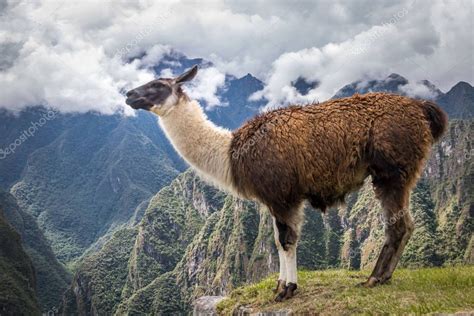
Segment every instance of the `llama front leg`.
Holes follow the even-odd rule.
[[[279,276],[277,282],[276,288],[274,289],[274,293],[278,293],[283,290],[286,285],[287,274],[286,259],[285,253],[279,239],[279,232],[276,224],[276,220],[274,216],[273,218],[273,222],[274,234],[275,243],[278,251],[279,261]]]
[[[285,276],[287,282],[283,285],[280,281],[278,284],[279,290],[275,300],[279,302],[288,299],[294,296],[297,288],[297,256],[296,258],[297,243],[299,239],[300,229],[302,220],[302,216],[295,216],[289,220],[283,221],[276,219],[275,223],[278,233],[277,245],[279,244],[282,249],[280,258],[285,258],[279,262],[284,262],[286,267],[285,271],[282,270],[282,267],[280,263],[280,277]],[[296,212],[295,215],[299,215]]]
[[[286,268],[286,282],[282,284],[279,281],[279,290],[277,296],[275,297],[275,301],[280,302],[288,299],[294,296],[297,288],[297,265],[296,248],[297,250],[296,244],[286,244],[283,252]]]
[[[291,245],[284,251],[286,266],[286,272],[287,280],[285,285],[278,294],[278,296],[274,299],[277,301],[282,301],[290,298],[294,296],[297,288],[297,260],[296,251],[297,247],[295,243],[295,245]]]

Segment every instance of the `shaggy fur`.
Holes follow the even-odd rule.
[[[372,93],[305,106],[294,106],[265,113],[248,122],[234,132],[231,147],[231,163],[233,182],[237,191],[246,197],[256,199],[267,205],[278,220],[284,222],[289,212],[299,205],[306,199],[315,207],[325,211],[327,207],[343,201],[346,194],[359,188],[368,175],[372,175],[374,184],[384,186],[389,179],[392,186],[409,187],[417,177],[432,144],[444,131],[446,124],[446,116],[432,102],[416,100],[401,96],[381,93]],[[263,128],[266,136],[252,142],[253,135],[260,133]]]
[[[412,233],[414,225],[408,210],[409,192],[418,178],[432,145],[445,131],[447,124],[446,114],[434,103],[391,94],[375,93],[328,101],[323,103],[304,106],[294,106],[265,113],[251,120],[232,133],[216,126],[208,120],[198,103],[190,100],[181,89],[181,84],[192,79],[197,74],[197,66],[174,79],[157,79],[128,92],[127,104],[137,109],[142,108],[153,112],[160,116],[160,124],[175,148],[191,166],[206,178],[220,187],[246,198],[259,201],[268,207],[274,219],[275,239],[280,261],[280,274],[276,289],[278,302],[292,297],[297,287],[296,249],[303,220],[303,203],[306,199],[314,207],[324,211],[329,207],[343,201],[346,194],[359,188],[367,177],[371,175],[377,199],[381,201],[385,216],[391,223],[385,227],[386,239],[372,274],[363,285],[372,286],[390,279],[405,246]]]

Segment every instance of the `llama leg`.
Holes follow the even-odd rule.
[[[278,251],[279,259],[279,276],[277,282],[276,288],[274,289],[274,293],[279,293],[286,285],[286,279],[287,272],[286,263],[286,259],[283,247],[282,246],[279,239],[279,232],[276,224],[276,220],[274,216],[273,218],[273,223],[274,233],[275,243]]]
[[[292,217],[284,222],[277,219],[275,223],[278,230],[279,242],[283,249],[284,260],[286,265],[286,283],[275,298],[276,301],[282,301],[293,297],[297,288],[297,262],[296,257],[297,243],[299,239],[302,221],[303,221],[301,210],[297,210]]]
[[[392,274],[395,269],[405,247],[412,234],[414,227],[413,221],[409,212],[408,206],[409,194],[409,189],[407,188],[396,190],[392,188],[382,189],[376,188],[377,194],[382,203],[384,209],[385,219],[385,240],[384,244],[373,271],[368,280],[362,284],[363,286],[372,287],[378,284],[383,284],[391,278]]]
[[[297,284],[297,256],[296,254],[297,246],[296,244],[294,245],[290,245],[286,251],[284,252],[285,256],[287,272],[287,283],[290,284]]]

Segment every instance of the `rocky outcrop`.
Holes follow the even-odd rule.
[[[193,316],[208,316],[217,315],[217,309],[216,311],[217,304],[225,298],[224,296],[203,296],[194,301],[193,306]]]

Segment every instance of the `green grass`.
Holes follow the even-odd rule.
[[[281,303],[273,302],[274,296],[272,290],[275,285],[276,274],[256,284],[247,286],[234,290],[227,299],[223,300],[217,307],[219,314],[226,315],[231,314],[234,309],[240,306],[250,308],[253,312],[278,311],[290,310],[294,313],[319,313],[323,315],[346,314],[422,314],[436,313],[474,312],[474,266],[414,269],[400,269],[396,270],[390,282],[384,285],[369,289],[354,286],[365,280],[370,271],[327,270],[323,271],[302,271],[298,273],[299,282],[296,296],[289,300]]]

